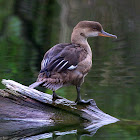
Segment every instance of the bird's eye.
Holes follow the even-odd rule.
[[[84,36],[84,33],[80,33],[81,36]]]
[[[93,30],[97,30],[97,28],[93,28]]]

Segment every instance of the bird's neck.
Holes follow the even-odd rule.
[[[87,50],[88,54],[92,56],[92,52],[87,40],[87,36],[86,38],[83,34],[82,36],[79,30],[73,30],[71,37],[71,43],[78,44],[82,47],[84,47],[85,50]]]

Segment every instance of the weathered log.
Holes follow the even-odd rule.
[[[94,134],[101,126],[119,121],[119,120],[101,111],[97,106],[94,100],[91,100],[90,104],[88,105],[78,105],[74,102],[68,100],[64,98],[53,101],[51,95],[46,93],[41,92],[35,89],[33,89],[11,80],[2,80],[2,82],[7,88],[8,89],[0,90],[0,100],[3,102],[0,102],[0,125],[4,124],[3,127],[2,131],[0,131],[0,136],[5,136],[7,135],[6,130],[9,134],[13,134],[13,132],[10,128],[11,126],[16,125],[16,129],[17,129],[16,133],[14,132],[17,136],[24,135],[24,137],[27,130],[32,128],[35,131],[31,132],[28,134],[26,133],[26,136],[30,136],[36,134],[36,132],[41,130],[40,127],[47,128],[47,131],[53,128],[57,128],[57,124],[62,125],[71,125],[75,126],[81,122],[84,122],[83,125],[83,133],[87,132],[91,134]],[[9,123],[8,123],[6,127],[5,122],[6,121],[13,121]],[[20,134],[17,126],[19,125],[20,129]],[[47,133],[46,130],[45,128],[45,133]],[[23,124],[22,122],[24,122],[24,125]],[[69,130],[72,131],[73,133],[73,130]],[[55,115],[58,114],[60,115]],[[22,128],[21,126],[22,123]],[[7,129],[8,126],[8,131]],[[40,132],[43,133],[42,131]]]
[[[43,103],[59,108],[67,111],[79,116],[79,117],[83,117],[82,118],[90,121],[99,120],[111,119],[112,120],[116,121],[119,120],[101,111],[96,105],[95,101],[93,100],[92,99],[89,105],[78,105],[73,101],[68,100],[62,97],[61,98],[63,99],[58,99],[54,101],[52,100],[52,96],[49,94],[41,92],[35,89],[32,89],[28,87],[16,82],[11,80],[7,80],[3,79],[2,82],[6,87],[12,91],[11,93],[16,95],[19,96],[18,92],[19,93],[21,94],[25,97],[31,97],[29,98],[34,99]]]

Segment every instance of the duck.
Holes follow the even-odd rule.
[[[52,90],[53,94],[52,95],[52,100],[54,101],[62,98],[56,94],[56,90],[63,87],[64,86],[68,86],[72,85],[76,87],[77,95],[77,99],[76,97],[75,103],[80,104],[86,104],[90,102],[90,100],[85,101],[81,99],[80,89],[82,84],[83,84],[85,76],[87,75],[90,70],[92,66],[92,51],[89,44],[87,40],[87,38],[92,37],[102,36],[104,37],[117,38],[117,36],[106,32],[104,31],[102,26],[99,22],[93,21],[80,21],[74,28],[72,33],[71,36],[71,42],[69,43],[63,43],[57,44],[48,50],[45,54],[43,59],[41,63],[41,69],[38,75],[36,82],[35,82],[28,87],[33,88],[40,86],[42,86],[48,89]]]

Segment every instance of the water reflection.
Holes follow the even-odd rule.
[[[0,132],[0,138],[7,139],[13,139],[32,140],[36,140],[50,138],[56,138],[61,136],[70,135],[74,134],[75,136],[80,138],[82,136],[91,136],[95,135],[95,134],[99,128],[105,125],[107,125],[111,123],[110,121],[108,122],[98,122],[98,121],[91,124],[86,123],[79,125],[80,124],[70,125],[62,125],[61,123],[53,125],[52,124],[50,121],[44,120],[40,120],[34,119],[26,120],[16,119],[11,120],[5,119],[4,121],[0,120],[0,124],[4,126],[3,129],[5,129],[4,133]],[[16,125],[16,130],[15,127],[14,128],[14,129],[11,127]]]
[[[102,0],[94,1],[96,0],[69,0],[35,0],[12,0],[7,3],[7,1],[1,0],[0,9],[0,79],[11,79],[19,82],[28,85],[35,81],[40,67],[40,62],[45,52],[52,46],[60,42],[69,42],[72,29],[80,20],[95,20],[101,23],[106,31],[116,34],[118,37],[117,41],[106,38],[97,38],[88,40],[93,51],[93,67],[92,69],[86,78],[82,90],[83,98],[94,98],[97,103],[102,110],[118,118],[125,118],[135,120],[140,119],[139,100],[140,96],[139,92],[140,92],[139,82],[140,76],[139,72],[140,70],[140,65],[139,60],[140,54],[139,39],[140,35],[139,30],[139,0],[110,0],[106,1]],[[120,128],[116,125],[111,125],[102,129],[94,138],[102,137],[101,135],[113,136],[112,128],[116,131],[124,131],[120,134],[124,136],[127,128]],[[74,87],[69,87],[58,90],[59,94],[71,100],[75,99],[76,93]],[[133,134],[129,133],[127,138],[140,136],[132,131],[134,130],[138,131],[138,127],[130,125],[128,129],[131,129]],[[118,132],[115,137],[119,137],[120,133]],[[0,88],[4,88],[1,84]]]
[[[88,132],[90,131],[83,129],[83,126],[80,125],[80,127],[78,126],[74,126],[62,127],[60,130],[60,127],[58,131],[56,127],[56,131],[52,131],[50,127],[45,126],[45,125],[41,127],[41,125],[37,129],[37,124],[39,123],[36,123],[36,127],[30,129],[19,131],[12,136],[3,137],[3,139],[12,139],[31,140],[35,140],[52,138],[55,139],[75,139],[79,140],[84,139],[84,140],[91,139],[95,138],[93,139],[113,139],[111,138],[119,139],[121,138],[125,140],[130,139],[138,139],[140,138],[139,129],[140,122],[138,121],[133,121],[123,120],[123,121],[116,123],[118,124],[114,124],[108,125],[103,127],[98,130],[96,126],[96,124],[92,127],[92,131]],[[33,126],[33,123],[29,122],[29,125]],[[20,125],[20,122],[19,122],[15,125]],[[130,126],[132,127],[129,127]]]

